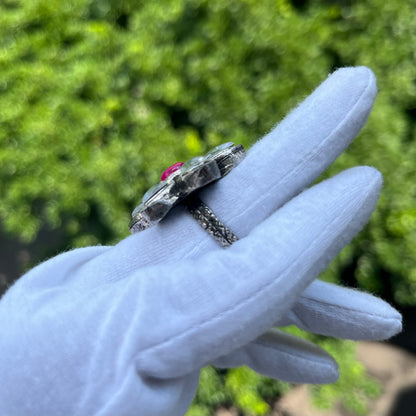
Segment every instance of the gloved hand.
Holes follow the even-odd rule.
[[[306,330],[336,337],[355,339],[385,339],[401,330],[401,316],[392,307],[371,295],[314,280],[333,258],[357,233],[367,221],[376,204],[382,182],[380,174],[370,166],[353,168],[304,191],[346,147],[364,124],[372,106],[376,91],[375,78],[370,70],[362,67],[338,70],[265,138],[252,147],[245,160],[226,177],[202,192],[201,197],[240,238],[232,247],[222,250],[180,205],[159,225],[125,239],[114,247],[92,247],[66,252],[36,267],[11,287],[0,302],[0,414],[10,416],[99,416],[173,416],[185,413],[196,391],[200,368],[211,363],[223,367],[246,365],[268,376],[293,382],[328,383],[338,379],[337,363],[317,346],[270,328],[293,323]]]

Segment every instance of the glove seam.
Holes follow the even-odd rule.
[[[318,359],[312,359],[298,353],[294,353],[294,352],[290,350],[285,348],[281,348],[281,344],[273,344],[273,346],[266,342],[262,341],[253,341],[253,345],[258,345],[267,349],[274,352],[275,351],[286,354],[295,358],[303,360],[309,363],[315,363],[322,364],[327,367],[332,368],[331,364],[326,360],[322,357],[313,357]]]
[[[305,305],[310,304],[323,305],[335,308],[339,310],[356,313],[362,315],[366,316],[375,317],[386,320],[387,321],[398,321],[401,319],[398,317],[390,317],[381,315],[374,313],[362,311],[360,310],[339,305],[335,305],[331,303],[324,301],[320,301],[313,299],[304,297],[303,302],[301,301],[300,303]],[[299,317],[295,310],[294,312],[298,318],[302,321]],[[314,310],[316,310],[315,307]]]

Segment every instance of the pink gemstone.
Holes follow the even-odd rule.
[[[161,176],[161,180],[164,181],[173,173],[181,168],[184,163],[183,162],[179,162],[171,166],[163,172]]]

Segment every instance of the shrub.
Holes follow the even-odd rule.
[[[63,235],[63,247],[113,243],[128,235],[129,216],[144,190],[158,180],[159,173],[172,163],[204,152],[212,146],[230,140],[247,146],[266,132],[336,67],[367,64],[376,73],[380,93],[368,124],[353,145],[329,170],[328,175],[357,164],[371,164],[383,172],[385,185],[379,206],[366,229],[331,265],[323,278],[360,286],[402,305],[414,305],[416,280],[414,231],[416,214],[414,205],[415,115],[414,67],[413,63],[414,27],[412,2],[385,1],[339,2],[284,0],[210,0],[185,0],[148,2],[104,0],[3,0],[0,5],[0,217],[2,230],[27,241],[35,240],[40,228],[59,229]],[[207,410],[221,402],[235,402],[248,414],[263,414],[267,408],[265,388],[274,394],[285,388],[240,369],[220,374],[206,368],[195,404]],[[209,383],[222,386],[222,393],[213,394]],[[346,345],[336,340],[340,350],[349,351]]]

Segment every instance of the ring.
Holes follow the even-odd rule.
[[[244,159],[246,153],[243,146],[228,142],[214,148],[204,156],[197,156],[184,163],[180,162],[173,165],[164,171],[161,177],[161,182],[149,189],[144,195],[140,204],[134,209],[129,227],[131,233],[140,232],[156,224],[164,218],[173,207],[180,203],[184,204],[194,219],[223,247],[228,247],[239,238],[228,228],[198,196],[198,190],[220,179],[226,175]]]

